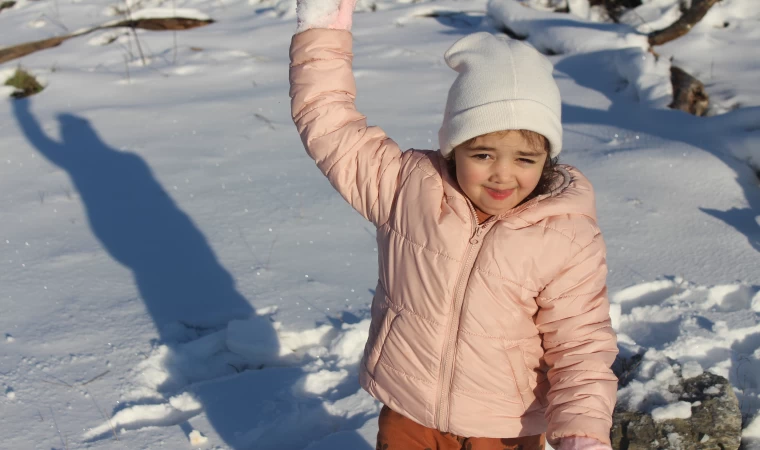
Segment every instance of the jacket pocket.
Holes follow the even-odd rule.
[[[367,369],[370,374],[374,376],[375,370],[380,358],[394,322],[399,316],[389,305],[389,304],[386,298],[386,304],[388,306],[377,330],[377,334],[373,340],[373,343],[367,356],[365,363]]]
[[[506,353],[511,369],[516,388],[523,406],[524,411],[528,410],[536,398],[530,384],[528,370],[524,361],[522,350],[519,345],[506,348]]]

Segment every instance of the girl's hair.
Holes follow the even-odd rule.
[[[517,130],[530,146],[537,149],[543,149],[547,154],[540,178],[536,187],[520,204],[524,203],[538,196],[551,193],[551,189],[560,173],[556,169],[558,162],[558,157],[553,158],[549,157],[551,148],[548,139],[544,136],[533,131],[520,129],[522,130]],[[451,177],[456,180],[456,167],[454,155],[454,150],[447,157],[447,168]],[[464,146],[468,145],[477,138],[473,138],[459,145]],[[494,133],[498,135],[507,133],[510,131],[502,131]]]

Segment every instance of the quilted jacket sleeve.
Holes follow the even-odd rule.
[[[596,234],[591,243],[580,249],[568,262],[560,274],[548,284],[537,299],[540,308],[536,320],[537,325],[543,336],[544,358],[550,369],[548,375],[550,386],[548,397],[549,403],[546,414],[548,422],[547,438],[553,446],[558,447],[560,438],[572,436],[591,437],[609,445],[613,411],[616,401],[617,379],[610,368],[618,352],[616,336],[611,327],[606,286],[606,248],[601,234]]]
[[[367,126],[366,118],[357,111],[354,104],[356,88],[352,70],[352,34],[346,30],[312,29],[295,35],[292,40],[290,50],[290,92],[292,116],[307,152],[337,191],[363,216],[378,226],[387,221],[398,184],[402,153],[396,143],[388,138],[380,128]]]

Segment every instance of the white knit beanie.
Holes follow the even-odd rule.
[[[440,152],[447,157],[457,145],[480,135],[499,131],[524,129],[536,132],[546,137],[551,145],[550,157],[556,157],[562,148],[561,103],[560,92],[552,75],[553,67],[550,61],[529,45],[502,35],[496,36],[486,32],[479,32],[467,36],[457,41],[445,54],[446,63],[459,74],[449,91],[442,127],[439,132]]]

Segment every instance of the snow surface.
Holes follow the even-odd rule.
[[[287,49],[295,26],[293,0],[129,0],[132,14],[151,8],[186,10],[216,22],[208,27],[172,32],[101,30],[0,66],[0,76],[8,78],[19,63],[46,81],[45,91],[24,101],[10,100],[11,87],[0,91],[0,266],[0,331],[6,338],[0,342],[0,428],[6,448],[187,448],[192,444],[215,449],[373,449],[379,405],[359,388],[356,373],[367,331],[377,258],[373,230],[340,199],[305,154],[289,117]],[[446,93],[454,76],[441,55],[456,38],[478,30],[495,30],[508,14],[524,13],[512,26],[530,42],[551,54],[564,102],[565,146],[561,159],[580,168],[595,184],[599,218],[608,246],[610,298],[622,355],[644,354],[641,374],[620,392],[620,403],[652,412],[679,408],[666,387],[677,379],[671,360],[677,360],[684,377],[708,370],[730,379],[746,418],[745,447],[760,448],[760,186],[748,162],[760,166],[760,98],[757,57],[760,5],[753,0],[722,0],[689,35],[657,49],[659,60],[645,51],[639,23],[603,24],[592,10],[584,18],[518,9],[507,1],[385,1],[360,3],[354,26],[359,108],[405,147],[434,148]],[[50,3],[24,0],[0,13],[1,47],[98,26],[124,15],[124,2],[89,0]],[[704,80],[715,102],[708,119],[666,109],[669,91],[664,79],[670,59]],[[641,7],[670,9],[675,0],[650,0]],[[641,11],[662,24],[677,16]],[[552,8],[555,0],[534,0]]]

